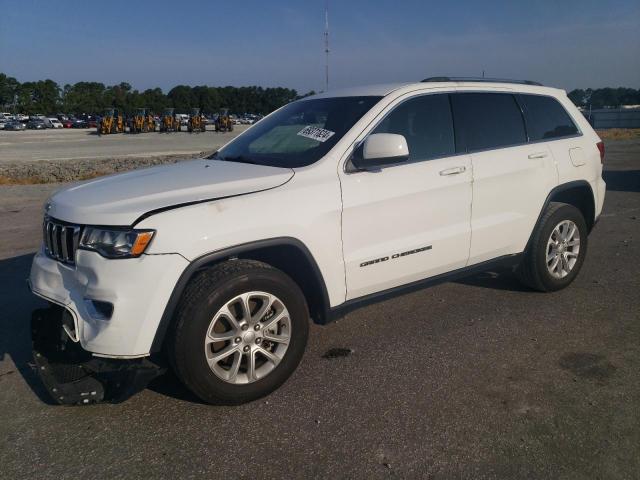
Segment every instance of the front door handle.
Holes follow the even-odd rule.
[[[540,159],[545,158],[547,157],[547,153],[541,152],[540,153],[536,153],[530,154],[528,156],[529,159]]]
[[[458,166],[460,167],[455,167],[443,170],[438,173],[442,176],[454,175],[462,173],[466,171],[466,167],[464,166]]]

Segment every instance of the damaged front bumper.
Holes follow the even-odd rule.
[[[79,405],[103,402],[119,403],[129,398],[145,388],[151,380],[164,373],[166,369],[163,365],[148,358],[124,359],[97,358],[82,348],[80,344],[70,337],[69,324],[65,316],[66,311],[60,306],[54,305],[49,308],[35,310],[32,315],[31,325],[33,356],[38,373],[44,385],[51,396],[58,404]]]

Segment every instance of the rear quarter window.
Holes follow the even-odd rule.
[[[518,98],[523,106],[527,125],[527,131],[530,141],[537,141],[558,138],[575,135],[579,133],[578,129],[569,115],[564,108],[555,98],[541,95],[519,94]]]

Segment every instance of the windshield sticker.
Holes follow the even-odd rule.
[[[320,142],[324,142],[333,136],[335,132],[318,127],[311,126],[307,126],[297,133],[297,135],[312,139]]]

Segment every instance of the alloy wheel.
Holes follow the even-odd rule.
[[[578,259],[580,248],[580,234],[577,226],[572,220],[563,220],[554,227],[547,243],[546,256],[546,263],[549,273],[555,278],[561,279],[567,276],[573,269]]]
[[[283,359],[288,348],[291,337],[291,322],[288,310],[279,298],[269,293],[258,291],[250,291],[237,296],[227,302],[214,316],[209,325],[204,343],[206,361],[213,373],[219,378],[231,384],[247,384],[262,379],[273,371]]]

